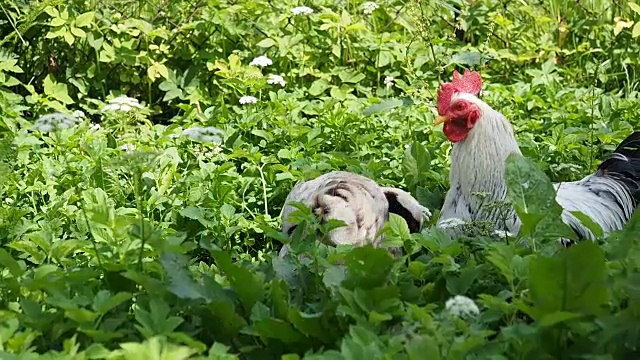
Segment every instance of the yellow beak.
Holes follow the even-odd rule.
[[[434,126],[437,126],[447,121],[448,120],[447,117],[443,116],[437,116],[434,120]]]

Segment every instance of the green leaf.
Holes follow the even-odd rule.
[[[438,345],[438,341],[434,338],[430,336],[426,335],[419,335],[411,338],[411,339],[405,346],[410,360],[417,360],[428,359],[430,360],[441,359],[440,351]]]
[[[404,104],[403,100],[399,99],[387,99],[375,104],[368,107],[363,110],[363,115],[368,116],[374,114],[374,113],[387,112],[391,110]]]
[[[633,2],[628,2],[628,5],[635,13],[640,15],[640,5],[637,4]]]
[[[357,288],[368,289],[381,286],[387,281],[393,261],[393,258],[387,250],[382,248],[374,248],[371,244],[366,246],[354,248],[349,253],[345,255],[345,264],[347,268],[347,275],[342,284],[350,288],[359,287]]]
[[[341,71],[338,75],[340,79],[343,83],[357,83],[365,79],[365,75],[359,72],[355,71],[345,70],[346,71]]]
[[[225,251],[219,250],[209,250],[216,261],[217,266],[224,272],[233,288],[238,295],[245,309],[245,311],[250,312],[256,302],[263,297],[264,294],[263,281],[259,279],[246,268],[233,264],[229,255]]]
[[[264,48],[268,48],[273,46],[276,45],[276,41],[270,38],[266,38],[255,44],[259,47]]]
[[[195,281],[187,269],[188,258],[181,254],[169,252],[164,252],[161,257],[160,260],[166,272],[169,283],[168,289],[174,294],[180,298],[185,299],[203,299],[209,302],[212,300],[203,286]]]
[[[608,302],[608,294],[606,286],[606,269],[604,253],[599,246],[590,241],[583,241],[563,251],[550,258],[538,255],[530,262],[529,277],[529,287],[531,296],[537,315],[537,320],[541,321],[544,315],[559,312],[570,312],[579,314],[596,315],[602,314],[604,305]]]
[[[116,307],[126,301],[130,300],[132,297],[132,293],[123,292],[119,292],[115,295],[111,295],[111,292],[107,290],[100,290],[96,295],[93,301],[93,309],[97,312],[101,314],[106,314],[110,310]]]
[[[14,277],[18,277],[22,275],[24,271],[18,262],[4,249],[0,248],[0,266],[9,269],[9,271]]]
[[[505,175],[507,186],[507,197],[513,204],[517,214],[522,222],[520,235],[543,239],[555,239],[563,237],[576,240],[576,235],[568,225],[564,224],[561,218],[562,209],[555,199],[556,193],[552,183],[543,171],[539,169],[531,159],[512,152],[508,157],[506,162]]]
[[[538,322],[540,326],[547,327],[553,326],[559,323],[579,318],[583,315],[574,313],[569,312],[559,311],[548,314],[545,314]]]
[[[639,36],[640,36],[640,22],[636,22],[632,30],[632,37],[635,38]]]
[[[75,22],[77,27],[82,27],[89,26],[93,20],[95,15],[95,12],[91,11],[79,15],[76,19]]]
[[[604,233],[600,225],[596,223],[589,217],[583,213],[579,211],[571,211],[570,213],[574,216],[586,227],[590,230],[592,234],[594,234],[596,238],[600,238],[604,236]]]
[[[45,77],[43,83],[44,93],[48,96],[57,100],[65,104],[71,104],[74,102],[68,94],[67,85],[62,83],[57,83],[51,74],[50,74]]]

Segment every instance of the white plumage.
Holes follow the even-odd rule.
[[[487,203],[506,200],[505,165],[506,158],[512,153],[521,154],[511,125],[507,119],[473,94],[457,91],[451,97],[450,103],[444,106],[439,121],[453,121],[449,130],[454,138],[460,135],[454,131],[461,131],[466,137],[456,138],[451,153],[450,189],[447,193],[438,223],[439,226],[448,219],[457,218],[467,221],[489,221],[494,224],[496,229],[503,229],[515,234],[519,231],[521,223],[512,206],[506,212],[496,207],[482,206]],[[624,140],[613,153],[601,164],[596,172],[578,181],[558,183],[554,184],[557,191],[556,201],[563,209],[562,220],[573,229],[580,238],[594,239],[592,232],[579,221],[570,211],[580,211],[589,217],[602,228],[605,234],[622,228],[632,215],[638,203],[638,183],[640,179],[640,132],[635,132]],[[458,110],[466,108],[462,105],[454,106],[458,101],[466,102],[466,106],[480,118],[467,124],[454,121],[460,118]],[[473,193],[488,193],[487,198],[480,200]],[[450,108],[453,115],[447,115]]]
[[[282,230],[290,236],[297,226],[288,219],[290,213],[296,210],[290,203],[295,202],[300,202],[309,207],[322,223],[330,219],[342,220],[346,225],[332,230],[328,234],[328,239],[333,245],[346,244],[352,244],[360,246],[370,243],[376,246],[380,246],[381,238],[378,233],[389,218],[389,213],[396,213],[405,219],[411,232],[419,231],[425,218],[429,216],[428,210],[417,202],[410,194],[400,189],[380,186],[373,180],[357,174],[341,171],[334,171],[320,176],[312,180],[299,183],[295,186],[286,198],[282,216]],[[288,251],[286,246],[281,249],[280,257],[285,255]]]

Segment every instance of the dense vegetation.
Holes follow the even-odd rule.
[[[0,356],[6,359],[309,359],[618,358],[638,356],[640,341],[640,218],[635,217],[626,229],[596,243],[586,242],[565,249],[558,245],[551,228],[558,218],[549,181],[574,180],[592,172],[617,143],[639,125],[640,6],[616,1],[383,0],[376,2],[316,0],[302,4],[296,1],[167,0],[10,0],[0,3]],[[433,227],[448,181],[450,142],[433,125],[437,85],[463,66],[480,71],[485,82],[482,98],[513,121],[525,158],[510,164],[510,185],[525,176],[533,186],[516,201],[520,213],[526,208],[525,232],[518,237],[479,233],[456,239]],[[279,231],[282,202],[296,181],[337,169],[348,170],[409,191],[435,215],[421,234],[410,234],[403,220],[393,216],[386,230],[387,245],[404,245],[405,255],[394,259],[385,249],[325,247],[312,236],[294,236],[294,251],[307,256],[279,259],[276,253],[286,239]],[[193,126],[219,128],[225,134],[182,133]],[[309,211],[299,211],[298,220],[317,227]]]

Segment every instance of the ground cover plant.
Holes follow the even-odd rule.
[[[91,0],[7,0],[0,4],[0,359],[355,359],[570,358],[611,359],[637,356],[640,343],[640,218],[636,215],[624,229],[599,240],[562,248],[549,227],[560,217],[554,210],[551,181],[574,180],[594,171],[603,157],[640,124],[638,92],[640,5],[606,0],[577,1],[417,0],[359,1]],[[469,233],[454,238],[433,226],[448,185],[450,143],[433,124],[437,85],[465,66],[481,73],[485,83],[482,99],[511,119],[525,158],[510,160],[507,175],[513,201],[522,216],[526,234],[492,233],[469,225]],[[393,258],[385,248],[328,247],[298,231],[289,239],[280,232],[280,213],[286,195],[296,182],[333,170],[349,170],[410,192],[434,214],[420,234],[410,234],[404,220],[392,216],[386,228],[385,246],[403,247],[404,255]],[[325,232],[329,225],[317,223],[308,209],[299,209],[295,219]],[[286,241],[298,256],[279,258],[276,253]]]

